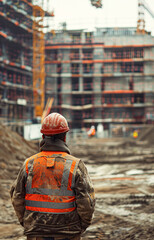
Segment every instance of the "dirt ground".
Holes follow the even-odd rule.
[[[153,142],[148,139],[144,139],[144,141],[135,141],[131,139],[100,139],[94,138],[89,140],[83,139],[68,143],[72,153],[77,157],[82,158],[86,165],[94,185],[96,196],[96,207],[92,224],[83,236],[83,240],[94,239],[105,240],[109,239],[116,240],[132,239],[145,240],[154,240],[154,151]],[[27,142],[15,133],[10,132],[7,128],[0,126],[0,178],[1,182],[0,189],[0,240],[25,240],[22,227],[19,225],[10,201],[9,192],[10,187],[17,174],[21,165],[25,158],[38,151],[38,145]]]

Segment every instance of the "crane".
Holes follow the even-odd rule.
[[[44,88],[45,84],[45,43],[44,22],[44,18],[47,17],[52,17],[54,16],[54,12],[49,13],[49,12],[44,10],[43,7],[45,5],[45,1],[37,0],[33,0],[33,94],[34,110],[34,114],[35,118],[40,118],[46,114],[45,112],[49,112],[49,107],[51,110],[51,107],[53,102],[53,98],[49,99],[48,100],[44,110],[45,96],[45,92]],[[102,7],[102,0],[90,0],[92,5],[98,8]],[[50,9],[49,4],[50,0],[46,0],[46,9]]]
[[[34,113],[35,117],[38,117],[42,115],[42,110],[44,107],[44,86],[45,78],[44,59],[44,41],[43,24],[44,12],[42,8],[36,5],[33,5],[33,95],[34,109]],[[39,17],[39,21],[38,19]]]
[[[96,7],[97,8],[101,8],[102,6],[102,0],[90,0],[92,5]]]
[[[44,85],[45,87],[45,46],[44,19],[46,16],[49,17],[53,17],[54,15],[53,11],[50,13],[46,11],[43,9],[43,5],[44,1],[43,1],[41,6],[39,6],[40,2],[36,1],[33,1],[33,52],[33,94],[34,110],[34,114],[35,118],[39,117],[40,118],[42,116],[44,108],[45,96]]]
[[[153,19],[154,17],[154,13],[150,8],[146,2],[145,0],[138,0],[138,14],[137,29],[137,33],[144,34],[146,34],[145,27],[144,11],[145,9],[152,17]]]
[[[43,8],[44,7],[40,7],[40,2],[41,0],[32,0],[37,4],[33,4],[33,83],[34,95],[33,93],[34,99],[34,112],[35,117],[40,117],[45,114],[43,112],[44,109],[45,95],[44,85],[45,87],[45,42],[44,35],[45,35],[43,30],[44,28],[44,18],[49,16],[53,17],[54,15],[53,10],[50,14],[48,11],[43,10]],[[154,19],[154,14],[153,12],[148,5],[145,0],[138,0],[138,12],[137,31],[135,32],[142,34],[146,34],[145,27],[144,10],[148,11],[148,12]],[[102,8],[102,0],[90,0],[92,6],[96,7],[97,8]],[[48,5],[49,3],[50,0],[46,0]],[[42,5],[46,2],[42,0]],[[53,102],[53,98],[51,101],[51,98],[49,103]],[[47,9],[50,9],[49,6],[47,6]]]

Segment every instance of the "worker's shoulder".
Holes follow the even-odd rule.
[[[80,161],[80,159],[72,155],[68,154],[66,156],[68,160],[70,160],[75,161],[79,163]]]
[[[37,153],[31,156],[26,159],[26,162],[32,161],[41,156],[41,152]]]

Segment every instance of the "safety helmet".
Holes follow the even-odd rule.
[[[41,133],[43,133],[45,135],[53,135],[62,133],[70,131],[69,130],[69,129],[67,121],[61,114],[55,112],[50,114],[43,120],[41,131]]]

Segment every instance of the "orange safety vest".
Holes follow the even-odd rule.
[[[92,129],[91,134],[93,137],[95,134],[95,129]]]
[[[79,159],[76,158],[64,152],[52,152],[48,151],[48,152],[43,151],[33,156],[26,161],[26,170],[27,180],[26,185],[25,206],[26,210],[29,210],[35,212],[39,212],[57,214],[62,214],[74,211],[76,208],[76,202],[75,193],[72,188],[75,186],[75,173],[78,165]]]
[[[133,137],[136,138],[138,137],[138,132],[136,131],[133,132]]]

